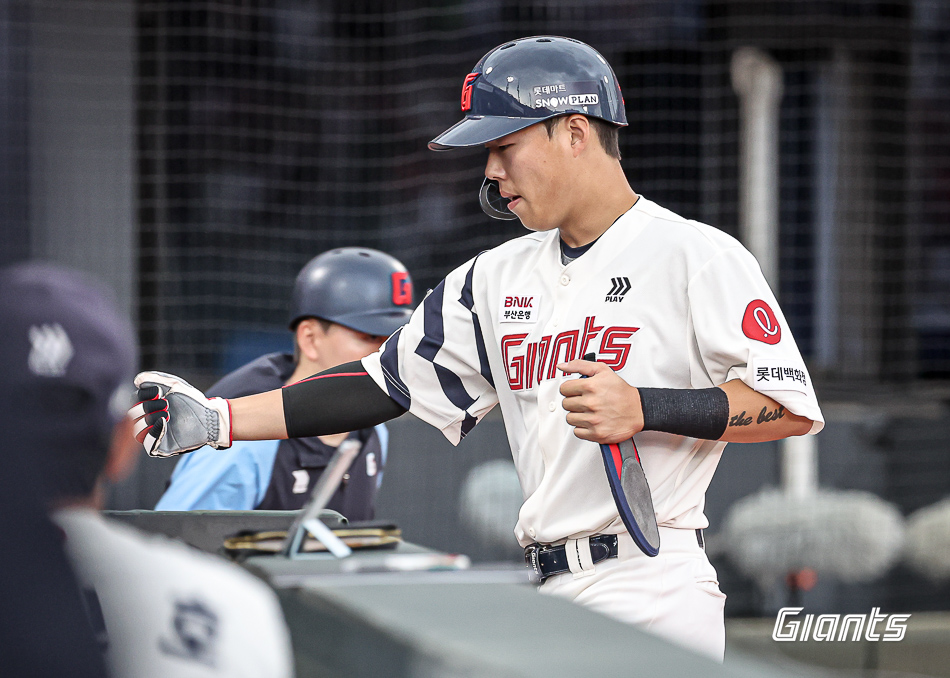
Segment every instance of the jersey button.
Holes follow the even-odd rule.
[[[533,527],[528,529],[528,534],[530,535],[532,539],[535,539],[537,535],[536,531]]]
[[[551,401],[548,406],[548,408],[550,412],[554,412],[555,411],[557,406],[555,401]]]
[[[565,274],[560,277],[560,284],[564,286],[568,286],[571,281],[571,279],[569,275]]]

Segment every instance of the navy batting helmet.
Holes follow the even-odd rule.
[[[292,330],[301,319],[313,317],[330,321],[375,336],[388,336],[408,321],[412,311],[412,280],[405,266],[392,256],[373,249],[357,247],[333,249],[317,256],[302,268],[297,277],[292,294],[289,321]]]
[[[627,126],[621,90],[611,67],[598,52],[586,44],[569,38],[552,36],[536,36],[516,40],[496,47],[483,57],[464,80],[460,106],[465,117],[427,144],[433,151],[482,145],[547,119],[562,115],[576,113],[598,118],[618,126]]]

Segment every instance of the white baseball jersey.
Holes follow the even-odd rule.
[[[112,676],[140,678],[242,676],[284,678],[294,676],[290,639],[276,595],[266,584],[237,566],[162,537],[147,535],[125,525],[103,519],[96,511],[85,509],[65,509],[54,514],[53,519],[66,533],[65,547],[79,581],[92,625],[103,649]]]
[[[737,240],[714,228],[682,218],[641,196],[633,208],[616,221],[581,257],[562,265],[558,230],[526,235],[485,252],[452,272],[425,299],[406,326],[362,362],[374,380],[411,413],[440,429],[454,445],[497,403],[501,405],[509,441],[525,497],[515,532],[520,544],[545,543],[625,530],[610,492],[598,444],[578,439],[567,422],[559,387],[565,377],[555,365],[592,352],[632,386],[695,389],[713,387],[737,378],[780,403],[789,411],[815,421],[812,433],[820,431],[823,421],[809,375],[783,315],[753,256]],[[691,529],[708,527],[703,512],[705,493],[726,443],[644,431],[635,437],[660,526]]]

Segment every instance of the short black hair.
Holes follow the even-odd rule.
[[[597,118],[591,117],[587,117],[601,146],[609,156],[619,161],[621,157],[619,146],[619,127]],[[554,129],[564,116],[557,116],[543,121],[548,133],[549,138],[553,136]]]

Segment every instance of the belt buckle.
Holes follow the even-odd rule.
[[[538,580],[538,584],[543,584],[548,577],[542,573],[539,561],[539,555],[546,550],[550,548],[534,542],[525,548],[525,557],[526,565],[531,569]]]

